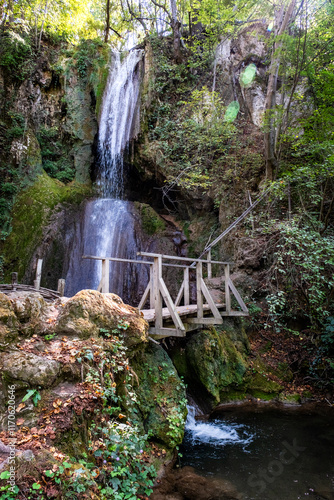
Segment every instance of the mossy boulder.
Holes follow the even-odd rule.
[[[169,448],[173,448],[182,442],[184,431],[184,425],[187,413],[185,386],[182,382],[170,358],[161,346],[149,343],[145,350],[137,354],[131,361],[131,365],[135,372],[138,378],[138,385],[135,389],[138,399],[138,410],[146,432],[149,432],[149,436],[162,443]]]
[[[111,331],[117,329],[120,324],[126,327],[123,331],[126,345],[130,350],[139,344],[147,341],[148,335],[148,324],[140,314],[138,309],[125,304],[116,294],[103,294],[94,290],[82,290],[66,302],[58,318],[56,329],[57,332],[63,334],[76,335],[82,339],[100,336],[101,329]]]
[[[225,330],[219,331],[212,327],[194,334],[183,349],[174,350],[172,357],[179,374],[183,375],[190,388],[197,396],[201,396],[205,400],[209,400],[211,405],[216,404],[220,402],[222,393],[226,392],[230,386],[235,386],[241,384],[247,368],[246,358],[243,353],[238,350],[235,344]]]
[[[23,386],[23,385],[35,387],[50,387],[57,378],[60,373],[61,363],[43,356],[38,356],[32,353],[17,351],[8,351],[0,354],[0,370],[8,383],[17,383]]]
[[[12,304],[8,297],[4,294],[0,292],[0,343],[4,343],[14,339],[17,336],[19,323],[17,318]]]
[[[4,257],[5,280],[10,282],[10,273],[14,271],[18,272],[19,283],[24,278],[35,250],[43,240],[45,229],[53,218],[57,218],[57,214],[61,212],[63,206],[71,204],[78,205],[90,192],[90,186],[80,184],[75,182],[65,185],[59,181],[51,178],[45,172],[38,176],[35,182],[30,186],[19,194],[12,211],[12,232],[6,240],[0,247]]]

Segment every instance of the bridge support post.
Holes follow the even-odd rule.
[[[197,300],[197,319],[199,320],[203,318],[203,304],[202,289],[201,285],[202,277],[202,262],[197,262],[196,267],[196,280]]]
[[[158,330],[162,329],[163,325],[162,306],[162,300],[160,292],[160,281],[162,277],[162,256],[157,256],[159,257],[154,257],[153,268],[153,298],[155,313],[155,328]]]
[[[225,294],[226,314],[229,315],[230,315],[231,311],[231,300],[229,283],[230,279],[230,266],[231,265],[227,264],[225,266]]]
[[[207,258],[208,262],[207,268],[208,278],[211,279],[212,277],[212,272],[211,255],[211,249],[210,249],[207,254]]]

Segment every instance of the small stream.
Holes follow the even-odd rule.
[[[272,410],[235,411],[222,414],[220,418],[209,422],[195,421],[194,408],[190,408],[187,421],[185,437],[181,451],[183,455],[181,466],[191,466],[201,475],[215,479],[224,479],[231,482],[244,500],[295,500],[307,498],[321,500],[334,500],[334,427],[333,414],[324,416]]]

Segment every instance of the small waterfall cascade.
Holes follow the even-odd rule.
[[[190,441],[194,444],[202,444],[204,443],[216,446],[224,446],[228,444],[240,444],[244,446],[251,442],[253,438],[253,436],[239,426],[235,424],[213,421],[215,422],[204,422],[196,420],[196,410],[193,406],[188,406],[188,413],[185,428]]]
[[[120,53],[115,53],[115,60],[113,69],[110,73],[104,95],[103,104],[100,117],[98,147],[98,156],[99,170],[97,184],[103,197],[112,198],[122,198],[124,189],[123,174],[123,153],[132,138],[136,137],[139,131],[139,102],[140,76],[137,70],[139,61],[143,58],[143,50],[133,50],[122,62]]]
[[[71,296],[83,289],[97,289],[101,278],[102,262],[93,260],[82,260],[82,255],[90,255],[102,257],[116,257],[134,259],[138,248],[139,238],[136,233],[136,217],[131,202],[123,200],[124,187],[123,157],[130,140],[136,137],[139,131],[139,105],[140,79],[139,63],[143,56],[143,50],[133,50],[122,60],[120,53],[114,53],[114,63],[110,71],[103,99],[100,117],[98,145],[98,175],[96,181],[101,198],[87,201],[82,215],[76,224],[67,271],[65,295]],[[133,302],[134,289],[145,271],[123,263],[110,262],[110,291],[119,295],[127,302]]]

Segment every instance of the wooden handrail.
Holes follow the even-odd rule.
[[[155,258],[159,256],[163,259],[172,260],[178,260],[187,262],[196,263],[201,262],[207,264],[213,264],[230,265],[234,264],[232,262],[222,261],[216,261],[204,259],[196,259],[188,257],[173,256],[169,255],[151,253],[143,252],[137,252],[137,255],[146,257],[150,257]]]

